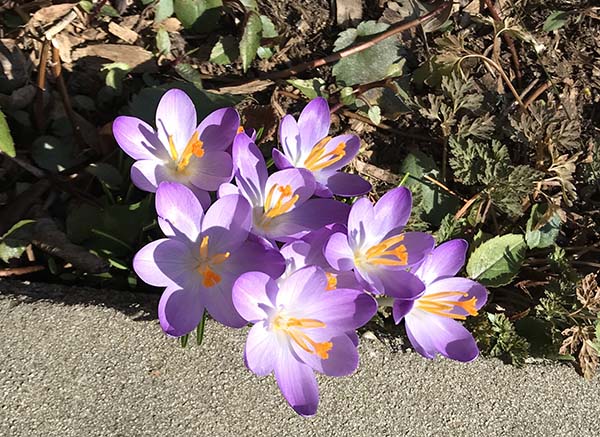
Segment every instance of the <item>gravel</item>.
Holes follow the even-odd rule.
[[[363,337],[360,347],[361,365],[355,376],[344,378],[320,378],[321,402],[317,416],[306,420],[295,415],[282,398],[272,377],[256,378],[243,366],[242,353],[247,329],[232,330],[208,321],[203,345],[199,348],[192,340],[186,349],[162,334],[155,315],[157,296],[5,281],[0,281],[0,416],[0,436],[215,436],[447,436],[596,436],[600,427],[600,380],[586,381],[567,366],[538,364],[519,369],[486,358],[467,365],[440,359],[429,361],[413,353],[393,353],[379,341]]]

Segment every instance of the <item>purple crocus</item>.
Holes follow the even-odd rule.
[[[473,337],[459,321],[470,315],[476,315],[479,309],[487,302],[487,291],[482,285],[472,280],[455,276],[464,264],[468,243],[463,240],[451,240],[437,247],[433,251],[416,270],[415,274],[424,282],[426,288],[423,294],[416,300],[404,300],[401,292],[397,293],[398,288],[391,288],[386,292],[389,296],[402,298],[393,300],[393,317],[398,324],[404,317],[408,337],[415,350],[425,357],[434,358],[437,353],[460,362],[469,362],[475,359],[479,353],[477,345]]]
[[[315,189],[315,181],[311,172],[305,169],[290,168],[276,172],[269,176],[264,158],[261,152],[249,136],[242,132],[236,136],[233,146],[233,157],[236,169],[235,180],[237,185],[223,184],[219,190],[219,196],[239,192],[249,201],[253,208],[252,221],[253,219],[252,232],[256,235],[270,240],[285,241],[300,237],[309,232],[330,224],[346,222],[349,206],[333,199],[311,199]]]
[[[178,89],[171,89],[162,96],[156,111],[156,130],[140,119],[129,116],[120,116],[113,122],[113,133],[120,147],[131,157],[136,160],[131,169],[131,179],[136,186],[144,191],[155,192],[161,181],[170,181],[182,183],[192,189],[206,206],[211,203],[206,191],[216,191],[221,184],[231,180],[233,171],[231,155],[225,150],[231,145],[240,125],[239,114],[232,108],[225,108],[214,111],[198,125],[196,110],[193,103],[186,93]]]
[[[200,322],[204,309],[217,321],[228,326],[239,328],[247,323],[234,308],[231,295],[232,285],[241,274],[250,271],[261,271],[278,278],[284,270],[286,264],[278,251],[269,249],[255,242],[247,240],[251,224],[251,206],[241,195],[228,195],[217,200],[205,213],[193,192],[183,185],[164,181],[159,185],[156,195],[156,208],[161,229],[167,237],[148,244],[137,253],[133,262],[134,270],[147,284],[166,288],[161,297],[158,310],[160,323],[164,331],[171,336],[181,336],[193,330]]]
[[[338,171],[352,161],[360,149],[360,140],[356,135],[346,134],[333,137],[328,136],[330,127],[330,113],[327,100],[319,97],[308,103],[301,113],[297,122],[292,115],[286,115],[280,123],[279,134],[283,153],[273,148],[273,159],[279,170],[292,167],[308,169],[312,172],[317,182],[316,195],[322,197],[332,197],[333,194],[350,197],[366,194],[371,189],[371,185],[360,176]]]
[[[283,395],[294,410],[305,417],[316,414],[319,398],[318,386],[313,370],[331,376],[344,376],[355,372],[359,361],[355,339],[348,334],[366,323],[377,312],[377,305],[373,297],[360,291],[348,289],[327,290],[328,281],[325,272],[316,266],[309,266],[295,272],[279,284],[265,273],[251,272],[243,275],[235,282],[233,290],[233,302],[240,315],[253,324],[247,339],[244,355],[246,366],[259,376],[266,376],[272,372]]]
[[[368,198],[360,198],[352,206],[348,221],[348,235],[339,232],[332,235],[326,245],[324,253],[327,260],[333,268],[339,271],[349,271],[353,269],[357,277],[371,292],[379,294],[386,293],[389,288],[400,283],[404,286],[398,291],[403,293],[403,297],[408,299],[416,297],[423,289],[423,283],[406,269],[419,264],[434,246],[434,238],[426,233],[402,231],[410,215],[412,200],[410,191],[403,186],[389,191],[374,206]]]

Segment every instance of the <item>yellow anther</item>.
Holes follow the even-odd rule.
[[[465,311],[469,315],[473,316],[478,314],[476,307],[477,301],[476,296],[464,301],[456,300],[445,300],[449,297],[467,297],[469,293],[456,291],[448,291],[425,295],[416,301],[416,307],[433,314],[459,320],[465,320],[466,316],[463,314],[457,314],[452,312],[456,308],[460,308]]]
[[[334,274],[327,272],[326,271],[327,282],[326,291],[336,290],[337,286],[337,278]]]
[[[237,134],[243,133],[244,132],[244,128],[243,126],[239,126],[237,130]]]
[[[304,165],[308,170],[315,171],[321,170],[330,166],[342,159],[346,154],[345,150],[346,146],[345,142],[341,142],[331,151],[325,154],[325,149],[332,137],[327,137],[323,139],[313,147],[310,153],[304,162]]]
[[[214,286],[221,282],[221,276],[213,270],[214,266],[221,264],[227,260],[230,256],[230,252],[219,253],[209,257],[209,236],[207,235],[202,238],[199,248],[199,263],[197,269],[198,273],[203,277],[203,282],[204,287],[209,288]]]
[[[278,184],[274,184],[267,194],[264,206],[264,219],[270,219],[276,217],[289,211],[297,201],[299,199],[299,195],[293,195],[292,187],[290,185],[278,186]],[[272,207],[271,205],[273,200],[274,194],[276,190],[279,191],[279,196]]]
[[[300,348],[309,353],[317,355],[320,359],[328,359],[328,353],[333,347],[332,342],[316,342],[310,338],[307,334],[302,331],[304,329],[325,328],[326,324],[321,321],[314,319],[307,319],[287,318],[278,313],[271,323],[272,329],[281,331],[290,337]]]
[[[393,237],[391,237],[370,248],[366,251],[366,261],[372,264],[386,265],[391,266],[403,266],[408,264],[408,253],[405,245],[399,243],[404,240],[404,234],[400,234]]]

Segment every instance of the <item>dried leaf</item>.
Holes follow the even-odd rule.
[[[72,3],[64,3],[62,4],[53,5],[42,8],[35,12],[28,23],[28,26],[32,27],[41,26],[45,26],[51,24],[57,20],[61,18],[71,11],[76,5]]]
[[[116,23],[111,21],[108,27],[109,32],[116,36],[127,43],[132,44],[136,42],[139,36],[136,32],[130,29],[123,27]]]
[[[153,72],[157,71],[157,66],[153,59],[153,54],[141,47],[137,46],[117,44],[98,44],[76,49],[72,52],[72,57],[74,61],[87,57],[96,57],[106,59],[115,62],[125,63],[131,67],[136,72]]]

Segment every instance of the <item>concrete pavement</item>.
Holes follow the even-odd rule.
[[[3,280],[0,284],[0,436],[288,436],[591,436],[600,434],[600,380],[586,381],[565,365],[530,365],[520,370],[495,360],[481,359],[468,365],[442,360],[429,361],[413,353],[392,353],[386,345],[369,338],[360,341],[361,365],[357,374],[347,378],[320,378],[321,402],[317,416],[307,420],[295,415],[282,398],[272,377],[256,378],[243,366],[242,353],[246,330],[232,330],[208,321],[204,344],[184,349],[161,333],[155,314],[157,296],[32,284]]]

